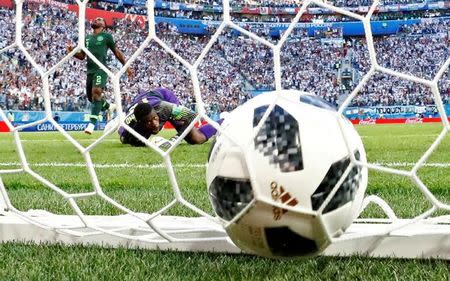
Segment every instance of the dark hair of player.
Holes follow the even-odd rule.
[[[137,121],[138,122],[139,122],[143,121],[146,116],[152,112],[153,108],[150,104],[146,103],[141,103],[137,105],[134,110],[134,114]]]

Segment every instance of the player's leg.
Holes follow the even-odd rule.
[[[91,81],[92,85],[91,94],[92,103],[91,101],[91,111],[90,122],[86,128],[84,133],[91,134],[94,130],[95,126],[98,120],[100,112],[102,111],[102,108],[109,108],[109,104],[104,100],[102,96],[103,90],[105,88],[106,84],[107,75],[103,71],[99,71],[91,76]]]
[[[102,104],[101,111],[105,111],[110,109],[111,108],[113,104],[108,103],[104,96],[103,97],[103,92],[106,87],[107,79],[107,75],[106,73],[102,71],[98,71],[98,73],[96,73],[95,78],[93,90],[93,94],[96,95],[96,98],[101,100]]]
[[[102,111],[107,111],[106,120],[108,122],[112,120],[114,116],[114,112],[115,112],[117,108],[116,104],[112,103],[108,103],[105,99],[103,99],[104,103],[103,104]]]
[[[92,110],[92,102],[93,104],[92,93],[94,77],[95,75],[91,73],[89,73],[88,75],[87,73],[86,86],[86,94],[88,99],[91,104],[91,112]],[[92,116],[90,116],[90,121],[84,131],[86,134],[90,134],[93,132],[95,124],[93,126],[91,120],[92,120]]]
[[[92,96],[93,80],[94,74],[87,74],[86,85],[86,94],[89,102],[92,103]]]
[[[108,102],[102,93],[102,108],[101,110],[102,112],[106,111],[106,121],[108,122],[112,120],[113,118],[114,112],[115,112],[117,107],[116,104],[112,103],[108,103]],[[106,73],[104,81],[105,81],[105,86],[102,87],[102,90],[104,90],[106,85]]]

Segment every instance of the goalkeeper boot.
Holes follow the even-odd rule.
[[[91,135],[93,133],[95,126],[93,123],[89,123],[86,128],[85,127],[84,133]]]
[[[110,106],[109,107],[106,113],[106,121],[108,122],[112,120],[114,116],[114,112],[115,112],[117,108],[116,104],[112,103],[108,105]]]

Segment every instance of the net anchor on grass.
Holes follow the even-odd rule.
[[[85,216],[94,227],[85,227],[78,216],[57,215],[41,210],[32,210],[23,213],[3,212],[0,218],[0,242],[8,242],[59,243],[67,245],[94,245],[106,247],[120,247],[159,250],[231,253],[241,253],[240,249],[233,244],[220,224],[208,218],[199,217],[158,216],[151,222],[167,235],[171,237],[172,241],[167,240],[142,221],[129,215],[109,216]],[[424,219],[357,219],[342,236],[336,239],[325,251],[322,255],[333,256],[347,256],[358,255],[376,257],[418,258],[433,258],[450,259],[450,216]]]

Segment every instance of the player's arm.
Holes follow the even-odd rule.
[[[185,138],[186,141],[190,144],[201,144],[205,143],[208,139],[198,128],[194,127],[193,127],[191,131],[189,132]]]
[[[109,39],[107,42],[108,47],[109,47],[115,56],[120,62],[123,65],[125,65],[127,60],[126,60],[125,56],[121,50],[117,47],[111,34],[109,37]],[[133,77],[133,72],[131,68],[128,68],[127,71],[128,77],[131,78]]]
[[[194,127],[186,137],[186,141],[191,144],[201,144],[207,141],[217,133],[217,131],[212,124],[205,124],[198,128]],[[222,123],[224,119],[221,119],[217,121],[217,123],[222,124]]]
[[[171,117],[169,120],[174,126],[177,130],[180,135],[183,132],[197,116],[197,114],[189,109],[181,105],[177,105],[168,103],[171,107]],[[201,144],[207,141],[209,139],[202,133],[203,132],[194,126],[186,136],[185,139],[189,144]],[[164,107],[165,102],[162,102]]]
[[[126,60],[124,55],[123,52],[116,47],[113,50],[113,52],[116,58],[124,65],[126,64]],[[127,72],[129,78],[133,77],[133,73],[134,74],[131,68],[129,68],[128,67]]]
[[[171,103],[167,102],[162,102],[161,101],[160,106],[169,106],[170,108],[170,116],[169,120],[177,122],[181,122],[181,123],[189,125],[197,116],[197,114],[184,106]]]
[[[126,64],[126,60],[124,55],[123,52],[116,47],[112,50],[116,58],[120,61],[122,65],[125,65]]]
[[[75,52],[74,57],[80,60],[84,60],[86,58],[86,54],[82,51],[80,51],[76,53]],[[73,51],[74,47],[73,46],[69,44],[68,46],[67,44],[67,50],[69,53]]]
[[[182,134],[182,133],[190,124],[197,117],[196,113],[185,107],[180,105],[173,105],[172,110],[172,119],[175,122],[171,122],[177,130],[178,134]],[[203,144],[216,134],[217,130],[210,124],[205,124],[198,128],[193,127],[186,136],[185,139],[189,144]],[[217,122],[220,124],[223,122],[223,118]]]
[[[124,55],[123,52],[116,47],[113,50],[113,52],[116,58],[124,65],[126,64],[126,60]],[[131,78],[132,78],[134,74],[131,68],[128,68],[127,71],[128,77]]]

